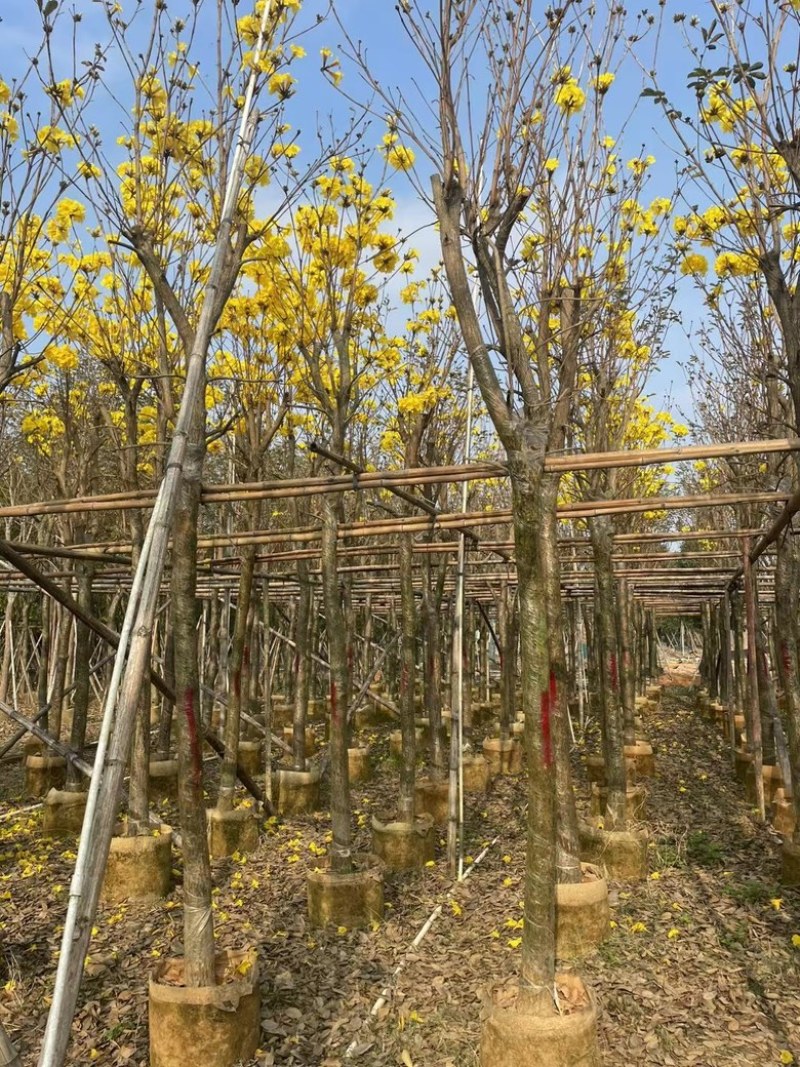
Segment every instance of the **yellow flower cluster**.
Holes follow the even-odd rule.
[[[556,104],[568,117],[581,111],[584,106],[586,98],[585,93],[574,76],[558,85],[555,91],[554,98]]]
[[[75,223],[83,222],[86,214],[85,206],[79,202],[65,197],[57,205],[54,215],[48,222],[46,228],[47,237],[56,244],[66,239]]]
[[[738,253],[724,252],[719,255],[715,262],[715,272],[720,277],[741,277],[750,276],[758,272],[759,266],[757,258],[753,253],[747,252]]]
[[[730,134],[755,106],[752,96],[735,99],[732,94],[731,87],[727,81],[721,81],[707,89],[705,106],[701,110],[701,119],[709,125],[718,125],[723,132]]]
[[[44,151],[54,155],[59,154],[63,148],[74,148],[76,144],[76,140],[74,136],[56,126],[48,125],[44,125],[38,130],[36,135],[38,144]]]
[[[415,155],[412,149],[399,143],[399,138],[396,132],[391,131],[382,138],[381,150],[387,162],[393,169],[404,172],[412,169],[415,162]]]
[[[707,272],[708,264],[706,257],[697,253],[690,253],[683,258],[680,269],[683,275],[692,276],[702,276]]]

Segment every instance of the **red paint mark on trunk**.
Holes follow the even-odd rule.
[[[792,659],[787,641],[782,641],[780,646],[782,661],[786,677],[788,678],[792,677],[793,672],[792,667]]]
[[[199,739],[194,703],[194,690],[190,687],[185,690],[183,704],[191,755],[193,784],[198,790],[202,785],[202,757]]]
[[[612,654],[610,658],[610,678],[612,691],[616,692],[618,685],[618,680],[617,659],[615,654]]]
[[[546,769],[551,768],[553,760],[551,729],[551,715],[556,689],[555,675],[551,670],[549,687],[541,692],[541,720],[542,754],[543,764]]]
[[[237,669],[234,673],[233,681],[234,691],[237,701],[240,697],[241,687],[241,671]]]
[[[337,690],[335,681],[332,678],[330,685],[330,695],[331,721],[334,727],[341,727],[340,714],[337,697]]]

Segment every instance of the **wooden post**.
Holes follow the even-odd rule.
[[[762,738],[757,669],[756,622],[756,613],[750,552],[750,541],[748,537],[743,544],[743,573],[745,597],[747,641],[747,665],[748,695],[747,706],[749,713],[747,728],[749,744],[753,759],[757,805],[761,818],[765,819],[765,803],[762,772],[763,766]]]

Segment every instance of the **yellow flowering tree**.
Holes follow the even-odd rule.
[[[675,221],[677,236],[686,249],[686,273],[696,274],[691,265],[706,247],[714,261],[715,282],[707,287],[707,302],[713,310],[724,295],[763,291],[762,308],[774,316],[781,342],[769,369],[785,381],[792,413],[788,421],[778,403],[769,405],[770,434],[784,436],[787,421],[795,433],[800,425],[800,318],[797,289],[800,266],[800,217],[796,211],[800,186],[800,151],[796,134],[798,90],[795,42],[800,24],[800,10],[794,2],[767,6],[763,11],[715,2],[710,5],[708,19],[679,20],[684,46],[695,67],[687,73],[687,84],[695,98],[695,108],[678,108],[658,80],[645,92],[661,105],[687,158],[690,176],[709,205]],[[800,575],[800,557],[795,538],[783,536],[778,540],[775,597],[781,648],[775,659],[786,698],[791,770],[795,795],[800,784],[800,666],[797,617],[790,603]],[[788,463],[773,478],[790,493],[800,485],[797,463]],[[736,298],[737,311],[745,306]],[[794,800],[800,816],[800,800]]]
[[[387,188],[376,188],[365,177],[363,164],[345,156],[336,156],[313,184],[313,196],[293,213],[290,242],[293,254],[275,267],[274,283],[284,295],[274,312],[278,325],[291,337],[296,353],[289,380],[295,407],[308,414],[308,430],[323,437],[326,456],[321,468],[333,470],[341,463],[348,469],[350,447],[367,399],[398,366],[401,354],[385,335],[381,305],[383,282],[414,262],[414,251],[403,251],[398,236],[387,227],[394,215],[395,201]],[[352,609],[345,586],[343,600],[337,575],[337,530],[344,514],[342,500],[328,493],[322,497],[323,523],[322,552],[323,594],[328,654],[330,665],[332,869],[351,870],[351,830],[347,746],[352,628]],[[303,708],[296,703],[295,737],[303,734]]]
[[[447,298],[441,267],[437,267],[425,278],[410,278],[399,294],[408,316],[404,334],[390,340],[401,356],[397,366],[386,378],[387,403],[383,407],[384,431],[381,438],[381,453],[388,455],[389,465],[409,468],[452,461],[452,452],[463,438],[464,402],[454,388],[460,345],[454,310]],[[399,578],[402,619],[402,651],[400,677],[402,748],[399,806],[399,817],[406,822],[413,821],[415,764],[415,703],[418,621],[413,582],[413,537],[409,534],[399,534]],[[441,712],[439,634],[443,581],[435,582],[429,553],[422,560],[421,616],[425,650],[422,684],[425,710],[429,721],[430,761],[434,777],[440,777],[445,767],[444,742]],[[421,502],[416,509],[409,501],[403,509],[406,514],[419,514],[419,508],[435,514],[435,494],[422,489],[414,494]]]
[[[62,152],[75,146],[74,136],[58,125],[61,114],[68,114],[70,122],[77,120],[89,103],[93,83],[91,67],[75,78],[39,83],[37,72],[47,53],[44,39],[37,53],[16,70],[6,57],[0,69],[0,202],[2,206],[2,224],[0,228],[0,405],[11,383],[23,389],[31,385],[30,373],[43,361],[49,340],[49,316],[70,300],[71,279],[68,273],[59,269],[55,247],[68,238],[75,224],[83,221],[86,210],[81,201],[63,194],[77,176],[72,174],[69,182],[58,181],[62,171]],[[36,125],[43,115],[47,121]]]
[[[616,136],[610,136],[605,113],[628,28],[621,8],[579,13],[571,5],[543,12],[525,0],[500,14],[489,2],[462,5],[445,0],[432,21],[418,4],[400,5],[405,26],[434,79],[438,129],[435,136],[393,101],[399,138],[426,154],[435,170],[433,192],[418,186],[435,210],[446,274],[464,342],[488,413],[505,450],[509,468],[520,609],[521,676],[528,772],[528,843],[520,983],[521,1008],[535,1016],[553,1013],[554,908],[558,845],[556,773],[569,788],[565,701],[555,674],[548,632],[560,634],[560,599],[555,540],[556,479],[544,477],[547,450],[563,449],[583,354],[583,340],[595,309],[591,296],[627,285],[628,248],[637,231],[658,230],[664,204],[639,206],[638,189],[653,159],[646,154],[621,163]],[[620,211],[620,198],[632,200],[627,216]],[[570,875],[579,878],[578,864],[569,864]]]
[[[188,19],[177,18],[161,3],[148,14],[143,7],[126,19],[119,4],[105,7],[114,70],[128,71],[130,83],[112,87],[100,62],[93,69],[96,91],[122,115],[122,131],[115,145],[106,143],[108,125],[98,114],[73,113],[56,97],[57,122],[38,130],[42,148],[58,159],[61,180],[84,182],[98,226],[90,231],[100,250],[113,245],[133,254],[151,285],[155,318],[174,331],[175,349],[162,353],[173,392],[167,402],[177,410],[184,371],[197,342],[215,327],[240,278],[246,252],[272,235],[272,219],[261,219],[257,201],[263,189],[273,183],[272,215],[284,211],[302,180],[293,162],[298,149],[286,116],[297,84],[293,73],[305,54],[294,38],[294,20],[300,9],[299,0],[258,0],[250,12],[227,0],[216,5],[193,5]],[[188,985],[214,985],[214,951],[210,876],[202,782],[200,703],[196,625],[196,548],[201,482],[206,452],[207,402],[216,414],[224,399],[211,385],[210,394],[201,389],[190,417],[181,491],[174,518],[171,599],[175,689],[183,712],[178,718],[179,801],[185,862],[185,980]],[[248,134],[251,149],[230,223],[229,241],[217,246],[232,157],[240,140],[241,114],[249,91],[260,98]],[[74,53],[58,46],[57,35],[48,28],[47,63],[39,66],[40,77],[57,86],[75,71],[59,69]],[[209,58],[203,50],[209,40],[215,41],[211,69],[200,68]],[[218,264],[213,287],[208,286],[211,260]]]

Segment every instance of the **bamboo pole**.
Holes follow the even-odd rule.
[[[746,612],[747,644],[748,707],[750,712],[750,720],[748,724],[748,736],[753,759],[757,805],[762,821],[765,817],[765,802],[762,770],[763,764],[762,735],[757,671],[756,620],[755,595],[753,585],[749,541],[745,541],[743,548],[743,575]]]
[[[456,578],[455,603],[452,640],[456,676],[452,711],[454,720],[451,724],[449,808],[447,847],[450,872],[459,882],[463,876],[463,725],[464,703],[464,624],[466,553],[466,533],[462,530],[459,535]],[[465,459],[469,462],[471,451],[474,382],[474,370],[470,359],[468,372],[467,393],[467,416],[465,434]],[[466,481],[462,489],[462,512],[466,512],[468,501],[468,491]]]
[[[561,505],[558,509],[558,519],[564,521],[595,517],[608,514],[614,515],[763,503],[786,502],[791,496],[786,492],[738,492],[738,493],[640,498],[621,498],[600,503],[574,502]],[[345,540],[364,537],[391,536],[400,533],[429,533],[433,529],[446,530],[484,526],[509,525],[511,521],[511,509],[504,508],[486,512],[440,514],[437,518],[401,517],[340,524],[337,537]],[[224,548],[250,544],[299,543],[319,542],[322,528],[308,527],[246,531],[233,535],[221,534],[198,538],[198,549]],[[690,536],[676,533],[669,535],[657,535],[657,539],[688,540]],[[100,545],[103,549],[123,549],[127,542],[107,542]],[[714,535],[721,538],[727,535],[715,531]],[[70,546],[76,549],[86,546]]]
[[[311,477],[250,483],[223,484],[205,487],[201,499],[204,504],[215,504],[252,499],[288,499],[294,497],[350,490],[385,489],[407,485],[451,483],[508,477],[505,464],[494,463],[415,468],[393,471],[360,472],[356,481],[346,476]],[[547,455],[544,471],[561,473],[587,470],[645,466],[697,460],[800,450],[800,438],[785,438],[641,450],[625,450],[579,454]],[[121,510],[153,507],[157,496],[156,490],[139,490],[7,506],[0,508],[0,518],[25,517],[48,514],[84,513],[88,511]],[[411,497],[414,506],[424,506],[417,497]]]

